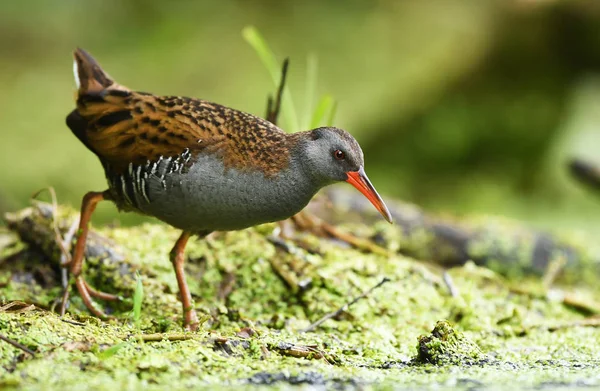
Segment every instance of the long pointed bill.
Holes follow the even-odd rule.
[[[346,181],[351,184],[363,194],[375,207],[388,222],[392,224],[392,217],[384,202],[371,183],[366,174],[362,166],[357,172],[347,172],[348,177]]]

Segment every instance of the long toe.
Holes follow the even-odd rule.
[[[91,286],[84,280],[83,283],[84,281],[85,286],[88,291],[90,296],[101,300],[110,301],[122,301],[122,297],[120,296],[104,292],[97,290]]]
[[[78,276],[75,281],[77,289],[84,303],[90,312],[97,317],[105,320],[112,318],[96,307],[91,297],[92,296],[89,289],[87,284],[82,276]]]

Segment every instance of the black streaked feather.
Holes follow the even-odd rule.
[[[105,127],[111,126],[123,121],[127,120],[131,120],[132,118],[131,112],[128,110],[119,110],[121,111],[116,111],[105,115],[99,118],[96,122],[97,125]]]
[[[67,116],[66,121],[67,126],[71,129],[72,132],[86,147],[97,155],[98,155],[87,139],[86,133],[88,126],[88,121],[83,118],[79,113],[77,109],[75,109]]]

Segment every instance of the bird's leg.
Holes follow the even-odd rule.
[[[108,197],[106,192],[89,192],[84,197],[82,203],[80,220],[79,225],[79,234],[76,242],[72,259],[69,265],[71,274],[74,276],[77,289],[86,306],[93,315],[102,318],[107,318],[107,314],[96,308],[91,297],[96,297],[105,300],[119,300],[118,296],[98,291],[90,287],[82,276],[82,268],[84,257],[86,241],[89,229],[89,221],[98,203]]]
[[[173,265],[180,293],[184,317],[184,327],[189,330],[194,331],[198,329],[198,318],[194,308],[190,291],[186,281],[184,268],[185,256],[184,252],[187,243],[190,237],[190,233],[184,231],[178,239],[170,253],[170,259]]]

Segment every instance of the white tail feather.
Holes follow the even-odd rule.
[[[78,65],[76,60],[74,60],[73,63],[73,69],[74,77],[77,88],[78,89],[80,88],[81,84],[80,82],[79,75]]]

